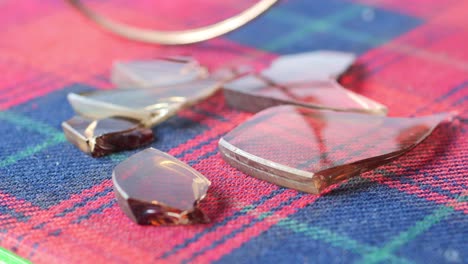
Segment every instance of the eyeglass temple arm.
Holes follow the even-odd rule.
[[[275,4],[279,0],[262,0],[240,13],[225,20],[206,26],[193,29],[177,31],[163,31],[140,28],[132,26],[109,19],[95,12],[85,5],[79,0],[65,0],[68,2],[85,16],[104,28],[118,35],[132,40],[155,44],[172,45],[178,45],[195,43],[200,42],[217,37],[237,29],[251,21],[263,13]]]

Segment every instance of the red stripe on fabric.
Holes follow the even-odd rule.
[[[59,209],[57,208],[65,206],[61,203],[58,207],[47,210],[37,210],[26,223],[18,222],[16,226],[8,230],[5,236],[12,238],[21,238],[21,244],[22,246],[17,249],[16,253],[22,256],[28,256],[35,251],[34,244],[48,239],[50,232],[54,232],[64,227],[68,226],[69,222],[73,219],[73,214],[69,214],[64,217],[53,217],[58,213],[69,207]],[[19,240],[11,239],[7,242],[3,240],[2,246],[6,248],[16,248]],[[87,208],[82,207],[77,209],[74,213],[79,213],[83,211],[87,211],[89,207],[94,207],[92,202],[87,204]],[[34,228],[34,227],[46,223],[42,228]],[[71,200],[67,200],[69,203]]]
[[[33,211],[41,210],[41,208],[34,205],[27,201],[23,200],[21,200],[9,194],[2,192],[0,192],[0,204],[7,206],[10,209],[23,214],[27,216],[31,216],[35,212]]]
[[[210,129],[204,133],[193,138],[178,147],[174,148],[169,151],[170,154],[176,156],[200,144],[200,142],[204,142],[209,139],[219,137],[223,134],[232,129],[251,115],[252,114],[234,112],[223,109],[222,112],[216,111],[215,113],[224,116],[222,117],[229,121],[221,121],[193,111],[184,111],[178,114],[178,115],[200,123],[206,126],[215,129]],[[217,97],[212,99],[213,101],[218,100],[223,100],[220,94]],[[201,109],[205,108],[203,105],[196,107]],[[209,111],[209,108],[205,110]],[[223,108],[225,108],[223,103]]]
[[[11,107],[28,101],[34,98],[42,96],[52,91],[59,90],[63,87],[64,83],[60,81],[55,81],[57,82],[50,83],[46,86],[36,90],[18,95],[16,96],[18,97],[9,98],[8,101],[4,102],[0,102],[0,110],[5,110]],[[39,87],[41,86],[36,86]]]
[[[418,197],[444,205],[453,207],[456,210],[461,211],[466,214],[468,214],[468,202],[461,202],[454,199],[449,198],[440,194],[427,190],[420,189],[420,188],[414,185],[402,183],[396,180],[394,180],[384,177],[378,176],[380,177],[367,177],[371,180],[379,183],[384,184],[392,188],[397,189],[404,192],[418,196]]]
[[[439,10],[431,20],[430,23],[433,24],[439,24],[453,27],[458,28],[468,29],[468,23],[466,23],[466,10],[468,10],[468,1],[455,1],[450,4],[447,8],[443,10]],[[446,4],[444,1],[440,1],[442,3]]]
[[[41,263],[48,264],[78,263],[109,263],[109,259],[112,259],[113,254],[107,253],[110,252],[106,250],[100,251],[91,251],[86,247],[82,249],[76,243],[76,242],[81,240],[75,237],[60,241],[58,244],[53,242],[58,238],[54,237],[50,237],[48,240],[44,241],[44,247],[40,246],[39,248],[35,249],[32,255],[18,253],[19,255],[28,256],[28,258],[31,262],[41,264]],[[96,238],[96,242],[102,241],[101,238]],[[70,241],[74,241],[75,243],[69,243]],[[74,254],[70,254],[70,252],[74,252]],[[26,245],[22,245],[24,248]]]
[[[54,216],[62,212],[66,209],[71,208],[77,203],[82,202],[84,199],[95,196],[98,193],[103,191],[107,187],[111,186],[111,180],[105,180],[100,185],[96,185],[89,189],[84,191],[80,194],[76,194],[71,196],[68,200],[63,201],[57,205],[47,209],[43,209],[36,207],[34,211],[30,214],[31,218],[25,223],[17,222],[17,226],[14,227],[8,230],[8,233],[13,235],[17,237],[21,236],[25,236],[25,242],[27,238],[33,237],[32,243],[37,241],[34,240],[38,233],[44,236],[44,234],[55,228],[48,228],[49,221],[53,219],[66,219],[62,217],[55,218]],[[36,229],[32,228],[36,226],[43,223],[47,223],[44,228]],[[81,208],[77,208],[78,211]]]

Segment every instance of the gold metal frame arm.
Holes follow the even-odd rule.
[[[240,13],[225,20],[206,26],[193,29],[176,31],[163,31],[140,28],[132,26],[109,19],[95,12],[85,5],[79,0],[65,0],[68,2],[85,16],[104,28],[116,34],[129,39],[148,43],[168,45],[174,45],[189,44],[203,41],[217,37],[232,31],[248,23],[263,13],[275,4],[279,0],[262,0]]]

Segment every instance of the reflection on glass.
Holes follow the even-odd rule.
[[[291,84],[287,86],[273,84],[269,80],[265,79],[260,76],[248,75],[237,79],[225,85],[223,90],[228,104],[239,109],[251,112],[257,112],[270,107],[279,105],[290,104],[312,108],[321,109],[326,109],[338,111],[345,111],[360,112],[372,114],[385,115],[387,111],[386,107],[368,98],[343,88],[340,84],[333,80],[308,82],[299,84]]]
[[[180,224],[207,223],[209,220],[205,214],[197,207],[198,203],[204,198],[211,182],[202,175],[187,165],[168,154],[152,148],[149,148],[145,150],[133,155],[121,163],[114,169],[113,176],[114,189],[120,206],[127,216],[135,222],[142,225],[159,225]]]
[[[233,166],[250,175],[279,185],[315,194],[319,193],[329,186],[389,162],[402,155],[425,139],[440,122],[448,118],[450,114],[443,114],[414,118],[396,118],[355,113],[313,110],[308,108],[292,106],[278,106],[260,112],[222,138],[219,143],[219,149],[224,159]]]

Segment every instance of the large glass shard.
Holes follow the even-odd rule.
[[[95,119],[100,119],[113,116],[120,116],[138,120],[148,127],[156,125],[162,122],[173,115],[182,108],[190,106],[214,94],[220,87],[223,82],[210,79],[202,79],[191,82],[174,86],[162,87],[151,89],[121,89],[102,91],[98,91],[81,94],[69,93],[68,98],[71,105],[78,114]]]
[[[356,58],[355,54],[350,53],[322,50],[324,51],[315,51],[281,56],[277,58],[271,63],[270,67],[261,72],[261,75],[275,83],[284,85],[292,83],[327,80],[336,78],[346,71],[354,62]]]
[[[208,179],[192,168],[166,153],[160,151],[153,148],[149,148],[133,155],[121,163],[115,168],[112,176],[114,188],[119,205],[126,215],[135,222],[142,225],[161,225],[182,224],[205,223],[210,222],[208,218],[198,207],[199,202],[204,198],[211,183]]]
[[[281,85],[277,85],[259,75],[247,75],[225,84],[223,89],[227,103],[231,106],[245,111],[256,112],[260,111],[269,107],[286,104],[291,104],[318,109],[326,109],[338,111],[350,111],[381,115],[385,115],[388,109],[383,105],[366,97],[343,88],[340,84],[333,80],[311,81],[307,82],[290,84],[286,86]]]
[[[115,62],[112,69],[111,76],[111,80],[118,88],[154,88],[175,85],[193,81],[198,79],[207,77],[207,70],[199,65],[195,60],[188,57],[173,57],[171,58],[141,61]]]
[[[249,175],[283,186],[306,192],[317,194],[330,186],[387,163],[402,155],[425,139],[441,121],[450,118],[449,114],[442,114],[413,118],[396,118],[344,112],[325,111],[293,106],[279,106],[264,110],[236,128],[219,140],[219,149],[224,159],[233,166]]]
[[[131,150],[151,143],[154,139],[152,130],[141,126],[138,122],[132,120],[120,118],[107,118],[99,120],[88,119],[80,116],[76,116],[62,123],[62,127],[66,137],[69,141],[78,147],[82,151],[95,157],[99,157],[123,150]]]

